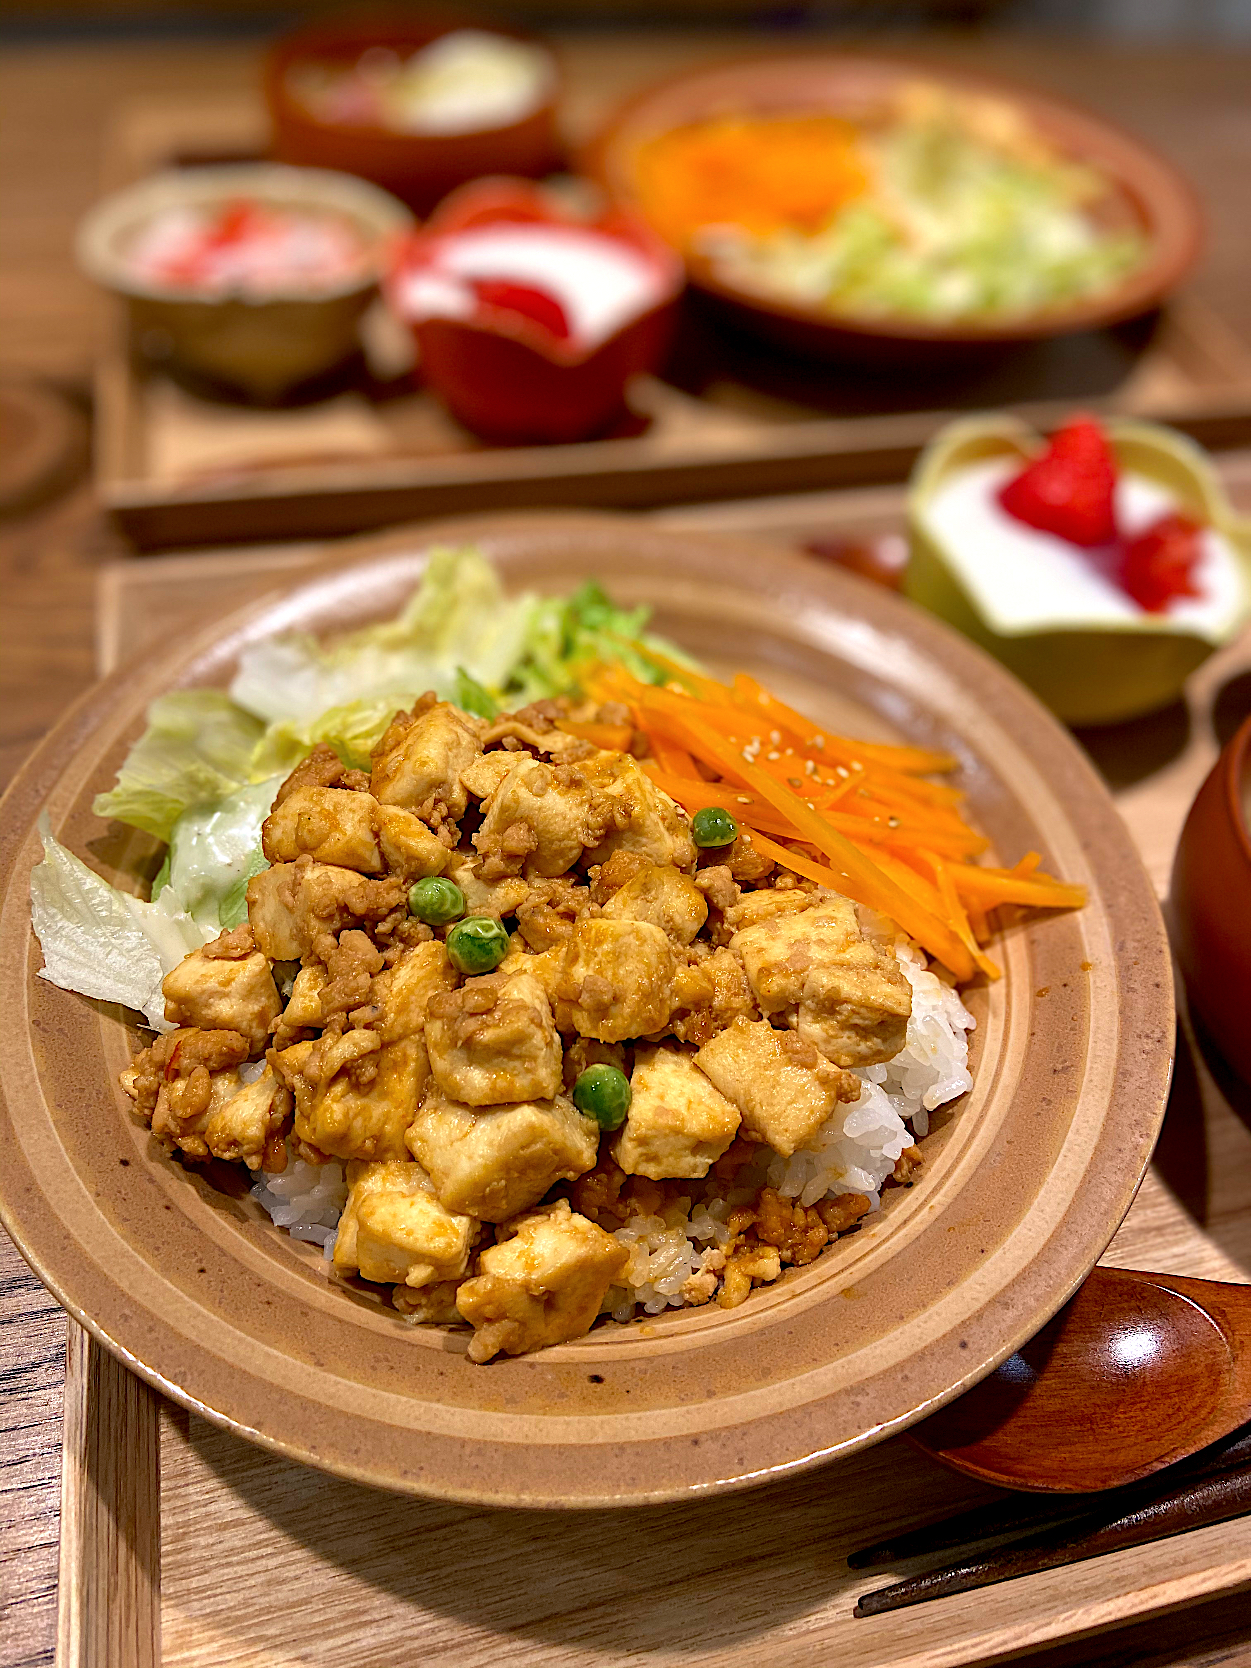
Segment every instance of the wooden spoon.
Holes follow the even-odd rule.
[[[1007,1488],[1061,1492],[1095,1491],[1132,1482],[1190,1455],[1251,1419],[1251,1286],[1098,1267],[1075,1296],[1041,1332],[978,1386],[908,1433],[931,1456],[968,1475]]]

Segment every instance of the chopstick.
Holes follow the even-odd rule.
[[[1189,1484],[1108,1522],[1071,1533],[1071,1524],[1022,1538],[982,1557],[910,1578],[860,1596],[852,1614],[867,1617],[1096,1557],[1220,1522],[1251,1512],[1251,1469],[1249,1465]]]
[[[1161,1485],[1189,1482],[1242,1465],[1251,1465],[1251,1427],[1243,1427],[1192,1456],[1138,1482],[1093,1494],[1029,1495],[973,1508],[852,1552],[847,1559],[848,1568],[858,1570],[973,1545],[1032,1529],[1083,1518],[1108,1522],[1160,1494]]]
[[[853,1614],[866,1617],[1099,1556],[1230,1519],[1251,1511],[1251,1431],[1243,1429],[1194,1457],[1144,1481],[1098,1495],[1054,1501],[998,1504],[964,1513],[851,1554],[849,1567],[862,1568],[926,1552],[943,1551],[1023,1530],[997,1549],[860,1595]],[[1166,1479],[1174,1485],[1160,1494],[1160,1483]]]

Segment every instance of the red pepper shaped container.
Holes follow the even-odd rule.
[[[629,379],[658,367],[667,352],[685,276],[680,259],[639,218],[619,210],[589,221],[564,210],[545,191],[526,182],[500,179],[475,182],[449,195],[427,224],[397,245],[385,289],[390,305],[413,332],[419,350],[421,375],[463,425],[488,442],[509,444],[574,442],[603,432],[623,415]],[[602,240],[621,246],[636,294],[634,304],[622,303],[620,321],[600,330],[582,330],[578,317],[581,302],[597,300],[602,316],[603,285],[594,299],[570,284],[570,257],[580,246],[587,252]],[[503,260],[497,270],[468,271],[483,241],[464,234],[509,226],[553,228],[551,254],[528,257],[523,271]],[[419,288],[429,295],[431,285],[447,289],[448,305],[413,300]],[[535,260],[551,264],[536,276]],[[538,239],[521,240],[538,251]]]

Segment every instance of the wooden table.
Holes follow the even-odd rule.
[[[122,549],[96,512],[84,473],[88,375],[100,320],[96,299],[75,272],[69,252],[74,221],[94,197],[100,145],[109,110],[119,99],[145,92],[216,93],[255,78],[256,52],[237,43],[207,42],[15,50],[0,66],[0,225],[0,312],[7,326],[0,348],[0,380],[36,380],[62,398],[67,420],[69,485],[41,508],[0,524],[0,782],[93,676],[94,570]],[[1196,286],[1251,327],[1251,216],[1246,213],[1247,158],[1251,155],[1251,55],[1244,51],[1142,50],[1083,43],[1080,47],[1001,39],[927,41],[926,49],[1027,78],[1088,103],[1142,133],[1184,166],[1200,186],[1212,218],[1209,254]],[[4,1240],[0,1253],[0,1668],[52,1662],[54,1627],[65,1326],[60,1312]],[[1076,1648],[1062,1647],[1032,1659],[1038,1666],[1076,1662],[1202,1664],[1251,1662],[1251,1605],[1243,1595]],[[589,37],[567,43],[569,67],[604,96],[715,49],[754,44],[760,37]]]

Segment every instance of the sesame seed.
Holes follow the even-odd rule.
[[[896,816],[891,815],[887,820],[887,826],[890,828],[895,829],[900,826],[900,819]]]
[[[850,772],[847,768],[841,765],[835,767],[837,775],[844,779],[849,778]]]
[[[739,804],[748,805],[752,803],[751,797],[746,795],[740,795],[735,797],[735,802]]]
[[[824,749],[825,745],[825,737],[818,735],[811,738],[808,744],[819,751]]]
[[[776,750],[770,750],[765,756],[768,761],[776,761],[780,759],[780,753]]]
[[[805,774],[811,777],[815,775],[817,766],[814,761],[808,759],[805,763]]]
[[[780,730],[771,730],[769,734],[769,740],[775,744],[779,744],[782,738]]]
[[[795,789],[798,789],[802,787],[802,779],[798,778],[787,778],[788,785]]]

